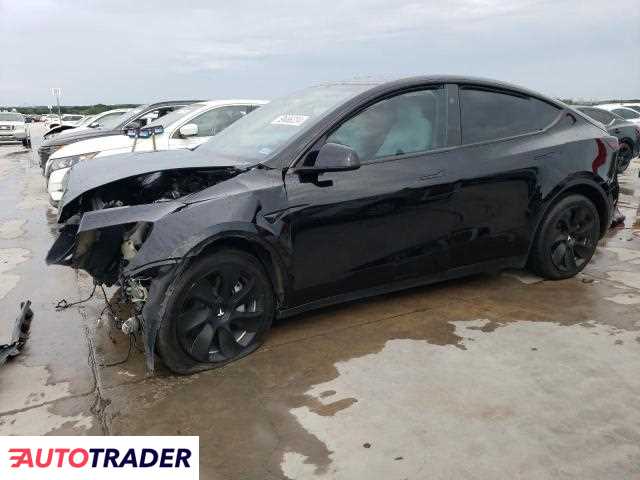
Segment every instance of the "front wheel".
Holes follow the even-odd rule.
[[[600,232],[600,221],[597,209],[589,199],[581,195],[569,195],[553,206],[542,221],[534,242],[530,256],[529,265],[537,274],[547,279],[556,280],[569,278],[574,276],[585,268],[595,252]]]
[[[158,351],[166,366],[176,373],[185,374],[219,367],[253,352],[264,340],[273,320],[275,300],[271,283],[259,261],[251,255],[236,250],[224,250],[196,260],[181,276],[168,293],[169,297],[158,336]]]

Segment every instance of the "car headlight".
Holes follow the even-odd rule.
[[[81,161],[88,160],[94,158],[99,152],[90,153],[58,158],[53,160],[50,167],[51,172],[64,168],[70,167]]]

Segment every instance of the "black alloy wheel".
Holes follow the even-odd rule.
[[[240,251],[226,250],[198,259],[182,275],[171,290],[158,337],[158,350],[165,364],[175,373],[191,373],[220,366],[246,355],[256,349],[262,342],[271,325],[274,313],[273,291],[268,277],[259,261],[250,255]]]
[[[586,197],[574,194],[565,197],[552,207],[549,212],[542,221],[530,253],[529,266],[539,275],[547,279],[556,280],[569,278],[575,275],[585,268],[595,252],[600,235],[600,216],[594,204]]]
[[[566,273],[579,271],[591,257],[598,239],[593,237],[595,222],[595,218],[592,212],[584,205],[576,205],[564,211],[555,223],[556,237],[551,247],[551,260],[558,270]]]
[[[250,273],[235,270],[232,265],[223,264],[207,275],[196,280],[184,295],[177,323],[177,331],[183,350],[198,362],[217,362],[229,360],[235,357],[250,343],[262,326],[264,314],[264,293]]]

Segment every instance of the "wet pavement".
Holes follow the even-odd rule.
[[[0,434],[200,435],[202,478],[317,478],[322,479],[387,478],[392,479],[511,478],[640,478],[640,187],[638,158],[621,179],[621,205],[627,217],[624,228],[610,231],[583,275],[562,282],[546,282],[523,271],[477,276],[327,309],[278,322],[264,347],[254,354],[222,369],[179,378],[161,369],[155,377],[145,378],[142,353],[104,319],[98,320],[104,304],[98,296],[82,306],[56,313],[56,301],[84,298],[91,292],[89,278],[65,268],[46,267],[43,258],[53,237],[54,210],[48,206],[39,169],[32,165],[31,153],[13,145],[0,147],[0,201],[7,207],[0,210],[0,309],[5,317],[0,323],[14,321],[20,300],[32,299],[35,318],[25,353],[0,369]]]

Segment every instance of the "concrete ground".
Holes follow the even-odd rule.
[[[640,478],[640,188],[638,159],[622,178],[621,204],[627,217],[624,228],[611,231],[601,243],[594,260],[578,278],[549,283],[522,272],[478,276],[315,312],[277,323],[265,346],[253,355],[220,370],[180,378],[162,370],[153,378],[145,378],[142,354],[133,346],[127,358],[128,340],[98,316],[104,305],[98,296],[83,306],[56,313],[54,306],[59,299],[81,299],[90,292],[88,278],[63,267],[46,267],[43,258],[54,236],[55,210],[48,206],[39,169],[33,166],[32,154],[18,145],[0,146],[0,311],[0,329],[16,317],[20,300],[31,298],[36,317],[25,353],[0,369],[0,434],[200,435],[202,478],[435,479],[467,478],[472,479],[607,479]]]

